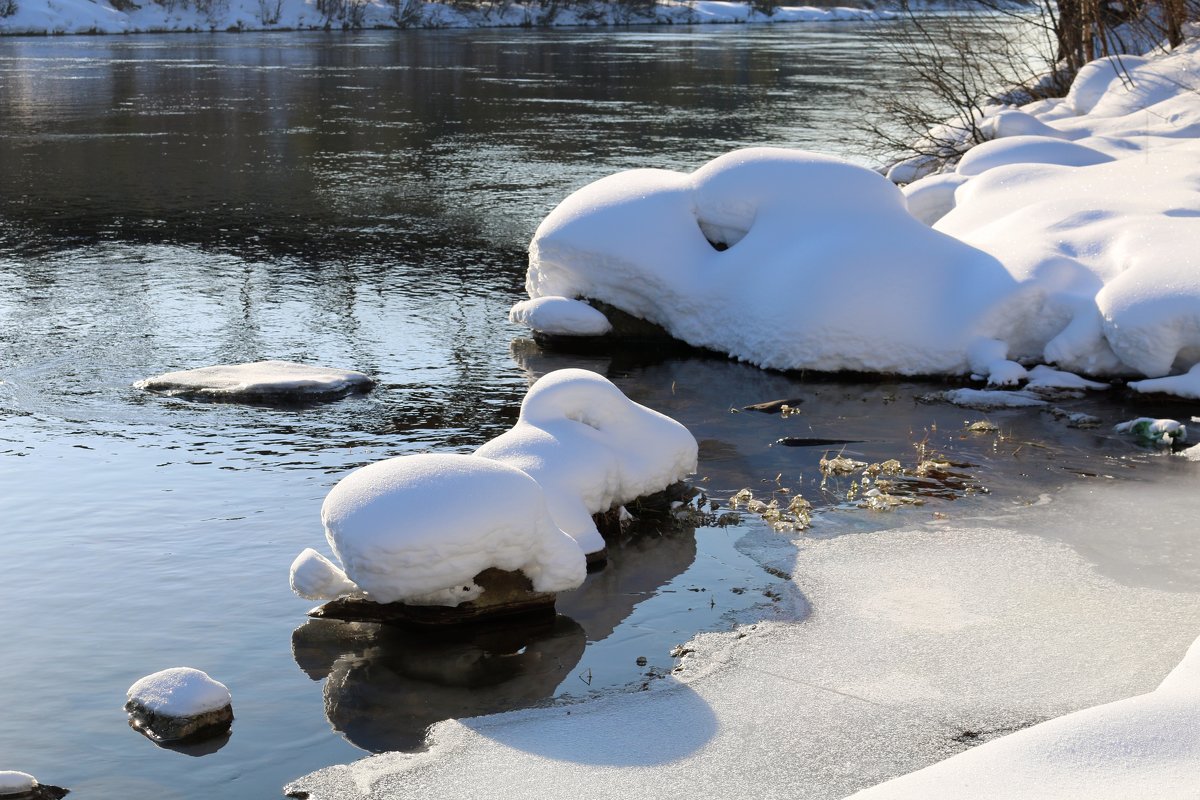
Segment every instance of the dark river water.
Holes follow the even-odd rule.
[[[571,190],[622,167],[692,168],[734,147],[767,144],[845,153],[864,146],[853,102],[869,87],[904,87],[907,77],[861,24],[560,31],[453,31],[36,38],[0,39],[0,647],[0,769],[23,769],[86,798],[255,798],[276,796],[287,779],[376,750],[417,747],[426,723],[618,688],[672,668],[671,646],[738,619],[785,614],[745,541],[789,546],[759,523],[665,531],[615,547],[610,567],[561,600],[555,626],[435,642],[398,631],[306,620],[308,605],[287,590],[287,565],[307,545],[325,549],[317,511],[331,485],[350,468],[403,452],[467,452],[512,425],[528,382],[555,367],[584,366],[605,373],[633,398],[684,421],[701,442],[700,484],[714,498],[788,485],[824,507],[841,505],[843,486],[819,484],[820,448],[772,446],[782,436],[850,439],[846,452],[868,460],[909,459],[921,440],[963,461],[972,480],[921,507],[888,515],[830,509],[811,535],[865,533],[895,521],[989,503],[1023,502],[1071,481],[1152,475],[1163,463],[1104,432],[1071,430],[1044,413],[995,412],[1004,435],[964,435],[963,423],[985,415],[914,400],[937,385],[822,380],[774,373],[708,357],[581,356],[544,352],[506,322],[506,309],[523,295],[524,249],[539,220]],[[380,380],[375,393],[314,407],[272,408],[186,402],[135,392],[134,380],[171,369],[275,357],[365,370]],[[161,750],[125,726],[124,690],[140,676],[178,664],[202,668],[231,687],[237,719],[230,738],[186,751]],[[1112,423],[1136,413],[1178,413],[1116,399],[1073,402]],[[792,418],[730,410],[773,398],[803,398],[805,413]]]

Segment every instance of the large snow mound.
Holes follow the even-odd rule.
[[[1106,59],[1082,69],[1068,98],[992,110],[980,126],[996,138],[967,152],[953,173],[925,176],[897,191],[878,175],[846,163],[799,151],[755,149],[730,152],[689,175],[659,170],[632,170],[602,179],[568,197],[542,223],[531,242],[527,287],[530,298],[596,299],[655,323],[683,341],[770,368],[913,373],[974,373],[968,351],[980,338],[1000,340],[1012,361],[1049,363],[1083,375],[1160,377],[1185,372],[1200,361],[1200,98],[1191,88],[1200,69],[1200,42],[1159,58]],[[913,178],[929,166],[917,158],[898,171]],[[1189,382],[1158,383],[1168,391],[1189,391]]]
[[[1179,665],[1151,693],[1079,711],[993,741],[922,770],[854,795],[855,800],[894,800],[938,797],[1005,798],[1088,798],[1092,800],[1143,798],[1194,798],[1200,790],[1200,738],[1197,734],[1197,722],[1200,718],[1200,640],[1195,641]]]
[[[355,371],[315,366],[280,360],[267,360],[257,362],[212,366],[167,373],[138,381],[134,384],[134,388],[174,395],[227,399],[255,399],[289,397],[309,398],[339,396],[352,391],[369,389],[374,383],[366,374]]]
[[[231,704],[231,694],[226,686],[210,677],[203,671],[187,667],[177,667],[160,671],[140,679],[128,689],[127,699],[147,710],[170,717],[192,717],[222,709]]]
[[[522,404],[519,419],[512,429],[479,448],[474,454],[518,468],[534,478],[545,490],[547,504],[555,524],[578,542],[585,553],[599,552],[606,546],[590,515],[661,490],[696,470],[698,444],[690,432],[680,423],[626,398],[616,386],[598,374],[580,369],[562,369],[546,375],[533,384]]]
[[[878,173],[837,159],[800,151],[756,147],[719,157],[690,175],[655,169],[632,170],[599,180],[568,197],[539,226],[532,241],[526,287],[531,297],[589,298],[603,301],[658,325],[689,344],[722,351],[764,367],[889,372],[905,374],[959,372],[966,368],[966,349],[986,328],[987,315],[996,299],[1012,292],[1016,283],[996,259],[927,227],[908,213],[902,193]]]
[[[478,456],[425,454],[388,459],[362,467],[339,481],[326,498],[320,512],[328,540],[350,579],[378,603],[405,602],[421,605],[456,605],[477,598],[483,591],[472,579],[487,568],[523,571],[537,592],[561,592],[581,585],[587,572],[584,555],[576,543],[556,526],[548,513],[543,489],[533,478],[516,468]]]

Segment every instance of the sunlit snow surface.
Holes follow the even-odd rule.
[[[694,639],[677,676],[653,683],[647,692],[614,695],[587,703],[442,724],[434,728],[428,753],[384,755],[314,773],[290,786],[320,798],[486,797],[498,787],[517,787],[529,798],[667,796],[686,785],[689,797],[836,798],[919,768],[984,741],[1070,712],[1152,691],[1179,662],[1200,628],[1200,566],[1185,535],[1178,539],[1178,559],[1138,560],[1139,529],[1191,531],[1200,506],[1190,474],[1160,483],[1079,484],[1030,508],[982,518],[800,542],[792,588],[813,606],[802,623],[763,623],[728,634],[704,634]],[[1183,743],[1160,752],[1156,763],[1200,775],[1200,752]],[[1165,719],[1182,712],[1191,692],[1154,695]],[[1100,752],[1108,735],[1080,727],[1079,753]],[[1113,724],[1134,720],[1117,707]],[[1182,734],[1193,717],[1175,718]]]
[[[532,298],[597,299],[658,324],[679,339],[766,367],[901,373],[980,374],[999,384],[1016,383],[1021,373],[980,371],[969,351],[981,340],[1001,342],[999,358],[1052,363],[1075,373],[1156,377],[1187,370],[1200,360],[1200,101],[1191,87],[1200,68],[1200,45],[1191,44],[1162,59],[1129,58],[1125,75],[1108,60],[1084,69],[1069,96],[1016,109],[992,108],[984,126],[995,138],[966,153],[953,173],[919,179],[900,192],[866,170],[801,151],[754,149],[727,153],[690,174],[658,170],[632,170],[597,181],[567,198],[542,222],[531,243],[527,289]],[[1165,381],[1142,390],[1189,393],[1195,381]]]

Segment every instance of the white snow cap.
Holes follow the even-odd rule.
[[[911,374],[964,371],[966,346],[979,335],[992,303],[1013,291],[1016,284],[996,259],[926,227],[907,212],[902,192],[876,172],[837,159],[795,150],[755,148],[723,155],[690,175],[655,169],[630,170],[598,181],[569,196],[540,225],[532,241],[526,285],[529,296],[598,299],[661,326],[686,343],[722,351],[764,367],[857,370]],[[713,244],[729,246],[720,253]]]
[[[23,772],[4,770],[0,770],[0,795],[17,794],[32,791],[39,784],[33,776]]]
[[[549,334],[589,336],[598,336],[608,333],[612,326],[604,314],[583,301],[559,297],[543,297],[520,302],[513,306],[509,314],[510,321],[527,326],[535,330]]]
[[[1200,639],[1154,692],[1069,714],[992,741],[921,770],[853,795],[853,800],[890,800],[956,797],[983,800],[991,798],[1182,798],[1195,796],[1200,768],[1200,738],[1196,734],[1196,721],[1200,716]]]
[[[580,369],[565,369],[549,373],[534,383],[525,398],[515,427],[479,448],[475,454],[518,468],[534,478],[545,489],[548,507],[556,525],[577,541],[585,553],[599,552],[606,546],[590,516],[663,489],[696,470],[698,444],[690,432],[680,423],[626,398],[616,386],[598,374]]]
[[[531,477],[516,468],[477,456],[426,454],[393,458],[362,467],[341,480],[326,497],[321,512],[327,538],[350,579],[375,601],[454,606],[478,597],[483,591],[472,579],[487,568],[523,571],[538,592],[561,592],[582,584],[586,574],[585,556],[573,540],[556,527],[548,512],[542,487]]]
[[[369,388],[373,382],[366,374],[354,371],[314,366],[281,360],[269,360],[258,362],[213,366],[167,373],[134,383],[135,388],[172,394],[189,394],[212,397],[246,397],[284,395],[323,395],[338,394],[358,388]]]
[[[127,699],[150,711],[173,717],[190,717],[219,710],[231,704],[231,696],[227,687],[209,677],[205,672],[190,667],[177,667],[164,670],[142,678],[133,684],[127,692]]]
[[[293,592],[305,599],[317,601],[330,600],[360,592],[358,586],[346,576],[345,572],[312,548],[306,548],[293,562],[290,569],[290,584]]]

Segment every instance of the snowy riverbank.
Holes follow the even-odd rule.
[[[818,22],[877,19],[888,16],[888,12],[859,7],[778,6],[769,15],[754,9],[750,3],[719,0],[668,0],[651,5],[647,9],[609,0],[595,0],[567,5],[551,2],[515,2],[470,6],[420,0],[179,0],[129,2],[102,0],[0,0],[0,9],[13,8],[8,16],[0,15],[0,34],[105,34],[147,32],[357,29],[368,28],[449,28],[550,26],[554,27],[647,24],[666,24]]]

